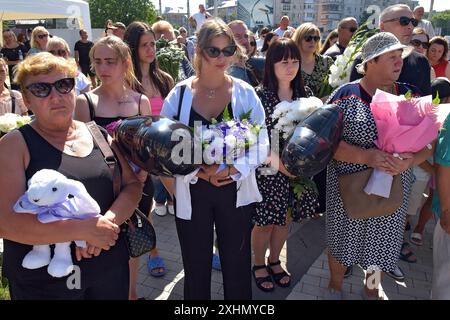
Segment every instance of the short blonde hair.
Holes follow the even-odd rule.
[[[38,48],[38,44],[36,38],[39,32],[44,32],[48,34],[49,34],[48,30],[44,27],[42,26],[38,26],[34,28],[32,32],[30,43],[31,48]]]
[[[26,58],[26,59],[17,65],[14,72],[14,82],[19,84],[21,88],[22,92],[24,92],[26,79],[30,76],[47,75],[54,71],[62,73],[67,75],[67,77],[76,77],[77,73],[77,67],[76,63],[72,60],[67,60],[53,55],[47,52],[41,52]]]
[[[125,79],[126,83],[132,90],[139,91],[142,86],[139,81],[135,76],[131,53],[131,51],[128,45],[118,37],[114,36],[108,36],[102,38],[96,42],[89,52],[90,62],[91,60],[91,65],[95,66],[95,52],[100,46],[105,46],[113,50],[116,54],[118,59],[123,63],[127,63],[127,68],[125,74]]]
[[[236,51],[235,56],[238,61],[242,61],[247,59],[244,48],[236,42],[232,31],[230,27],[222,20],[218,18],[208,19],[202,26],[198,33],[197,38],[197,47],[199,50],[203,50],[207,48],[210,44],[212,39],[216,37],[223,36],[228,37],[231,43],[237,47]],[[202,66],[202,54],[195,54],[193,65],[196,72],[197,76],[200,75]]]
[[[61,44],[70,56],[70,49],[68,43],[62,38],[56,36],[52,36],[54,37],[50,38],[47,44],[47,51],[48,51],[57,46],[61,46]]]
[[[5,34],[12,35],[15,40],[16,41],[17,41],[17,37],[15,33],[13,31],[9,30],[4,30],[3,33],[3,39]]]
[[[314,24],[312,23],[303,23],[296,29],[291,39],[295,42],[299,49],[301,48],[301,42],[304,37],[309,34],[313,32],[317,34],[318,34],[319,38],[321,36],[319,28]],[[319,54],[320,52],[321,46],[321,42],[319,41],[317,42],[316,43],[316,47],[314,53],[315,54]]]

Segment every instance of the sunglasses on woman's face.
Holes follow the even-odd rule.
[[[314,36],[311,35],[304,37],[304,40],[307,42],[311,42],[313,39],[315,42],[319,42],[320,41],[320,37],[318,36]]]
[[[418,20],[414,18],[410,18],[405,16],[402,16],[397,18],[391,19],[384,21],[385,22],[399,21],[400,25],[403,26],[408,26],[411,22],[413,26],[413,27],[417,27],[417,26],[419,22]]]
[[[425,49],[428,49],[429,47],[429,43],[427,42],[421,42],[421,41],[417,39],[412,39],[414,40],[410,40],[412,41],[409,43],[415,47],[417,47],[421,46]]]
[[[72,91],[75,85],[75,78],[65,78],[57,81],[53,83],[43,83],[45,82],[38,83],[34,83],[27,86],[26,85],[26,89],[30,91],[34,96],[40,98],[44,98],[49,96],[53,86],[60,94],[67,94]]]
[[[36,36],[38,37],[38,38],[42,40],[43,39],[48,37],[48,34],[41,34]]]
[[[67,51],[63,49],[60,49],[56,50],[49,50],[50,53],[57,56],[62,56],[62,57],[66,56],[67,52]]]
[[[233,56],[235,54],[237,47],[234,45],[230,45],[232,46],[228,46],[222,49],[220,49],[216,47],[208,47],[204,50],[207,54],[208,56],[212,58],[216,58],[219,57],[220,53],[223,53],[224,56],[227,57]]]

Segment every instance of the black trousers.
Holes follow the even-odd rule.
[[[254,209],[252,205],[236,208],[236,182],[219,188],[199,179],[197,183],[190,186],[192,209],[192,215],[191,220],[176,219],[176,225],[181,248],[185,275],[184,282],[184,300],[211,300],[211,280],[214,228],[215,223],[221,262],[225,299],[248,300],[252,299],[251,266],[251,233],[252,225],[251,220]]]

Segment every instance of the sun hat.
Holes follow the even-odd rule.
[[[361,53],[362,62],[356,66],[358,73],[364,74],[364,65],[369,61],[384,54],[389,52],[398,50],[403,48],[402,58],[406,58],[413,50],[413,48],[402,44],[400,42],[392,33],[386,32],[381,32],[374,35],[367,39],[366,43],[363,45]]]

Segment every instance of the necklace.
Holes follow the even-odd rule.
[[[207,95],[208,98],[210,99],[214,99],[216,96],[216,90],[214,89],[209,89]]]
[[[77,141],[76,141],[78,137],[78,132],[75,127],[74,131],[75,129],[75,136],[73,140],[74,141],[69,142],[67,141],[65,142],[65,146],[68,147],[71,152],[75,153],[77,149],[76,149],[75,145]]]

